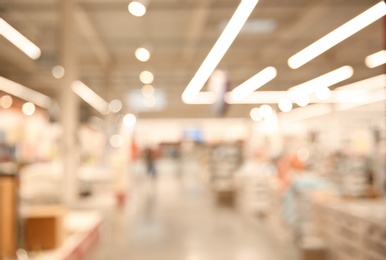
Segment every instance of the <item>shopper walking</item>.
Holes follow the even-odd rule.
[[[157,171],[155,165],[155,155],[151,148],[146,148],[144,152],[144,157],[146,165],[147,172],[148,176],[154,179],[157,177]]]

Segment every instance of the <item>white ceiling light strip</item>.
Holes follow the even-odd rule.
[[[337,104],[336,109],[338,111],[346,110],[374,103],[386,100],[386,94],[384,90],[385,89],[379,89],[377,90],[368,92],[364,94],[362,94],[347,102],[342,102]]]
[[[35,60],[39,58],[41,55],[41,51],[39,47],[38,47],[28,39],[10,25],[4,20],[0,17],[0,34],[2,35],[13,44],[31,58]]]
[[[345,103],[357,100],[360,95],[373,91],[385,88],[386,86],[386,74],[376,76],[340,87],[339,87],[331,91],[331,97],[327,100],[321,100],[312,95],[310,97],[310,103]],[[242,100],[234,100],[232,96],[232,92],[227,92],[224,97],[225,101],[230,104],[277,104],[282,98],[288,98],[288,91],[257,91],[252,93]],[[191,104],[213,104],[215,101],[215,95],[211,92],[200,92],[192,102]]]
[[[258,0],[242,0],[240,4],[226,27],[217,41],[188,85],[182,95],[182,100],[186,103],[191,103],[195,98],[209,78],[229,48],[240,31],[246,21],[258,2]]]
[[[277,73],[277,70],[273,67],[268,67],[263,70],[240,85],[234,89],[233,89],[231,93],[232,99],[237,101],[241,100],[245,98],[253,92],[267,83],[276,77]]]
[[[363,80],[353,83],[340,87],[336,88],[335,91],[342,90],[362,90],[371,91],[386,87],[386,74],[382,74],[380,75]]]
[[[386,3],[382,1],[367,10],[346,23],[333,31],[312,44],[296,54],[289,58],[288,63],[289,67],[293,69],[297,69],[318,56],[362,29],[386,15]]]
[[[353,68],[349,66],[345,66],[330,72],[311,80],[296,86],[289,88],[289,95],[292,99],[296,99],[300,95],[304,96],[305,95],[309,95],[321,88],[329,87],[349,78],[353,76]]]
[[[71,86],[72,90],[80,97],[91,106],[101,113],[105,115],[109,113],[109,103],[107,102],[102,98],[98,95],[86,85],[83,82],[79,81],[74,81]]]
[[[283,123],[291,123],[300,121],[320,116],[327,115],[334,111],[330,104],[315,104],[305,107],[303,107],[294,109],[289,113],[284,113],[284,112],[279,114],[279,121]]]
[[[257,91],[252,93],[245,98],[241,100],[235,100],[231,92],[226,93],[224,98],[227,103],[232,104],[277,104],[280,99],[288,97],[287,96],[287,91]]]
[[[22,85],[0,76],[0,90],[22,99],[28,101],[32,102],[38,106],[48,109],[51,105],[53,100],[49,97],[45,95]]]
[[[214,104],[216,100],[216,97],[214,93],[212,92],[199,92],[195,98],[190,104],[195,105],[193,104],[199,105],[210,104]]]
[[[384,64],[386,63],[386,50],[383,50],[373,54],[366,57],[365,62],[366,66],[370,68],[374,68]]]

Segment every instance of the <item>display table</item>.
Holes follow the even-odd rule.
[[[319,233],[326,243],[328,247],[331,260],[347,260],[351,259],[362,260],[368,259],[375,260],[384,260],[386,255],[386,199],[365,199],[349,200],[337,199],[323,202],[314,202],[315,216],[317,216],[316,221]]]
[[[30,260],[82,260],[98,239],[100,234],[100,228],[102,221],[102,216],[98,212],[82,211],[77,212],[70,211],[64,216],[63,220],[65,232],[68,234],[61,245],[55,249],[36,252],[30,252]]]

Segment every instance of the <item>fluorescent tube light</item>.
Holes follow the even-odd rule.
[[[332,105],[326,104],[316,104],[305,107],[303,107],[294,109],[289,113],[285,113],[283,112],[279,114],[279,118],[281,122],[286,123],[291,123],[300,121],[320,116],[326,115],[334,111],[333,110],[331,106]]]
[[[370,91],[366,93],[356,97],[354,100],[350,100],[350,102],[348,102],[338,103],[336,107],[335,107],[337,111],[340,111],[354,108],[369,104],[370,104],[386,100],[386,94],[384,90],[385,89],[379,89],[374,91]]]
[[[52,102],[51,98],[47,96],[36,91],[26,87],[18,83],[12,81],[0,76],[0,90],[27,101],[29,101],[39,106],[47,109],[51,106]]]
[[[277,73],[277,70],[273,67],[268,67],[266,68],[237,87],[231,92],[232,98],[234,100],[241,100],[243,99],[256,90],[276,77]]]
[[[310,103],[338,103],[349,102],[355,98],[370,91],[381,89],[386,87],[386,74],[382,74],[377,76],[339,87],[332,91],[331,92],[331,97],[327,100],[321,100],[313,95],[309,95]],[[281,99],[285,99],[289,97],[288,91],[257,91],[252,93],[242,100],[235,100],[233,97],[232,92],[227,92],[224,97],[225,101],[229,104],[278,104]],[[199,92],[195,99],[190,104],[213,104],[215,101],[215,95],[211,92]]]
[[[39,47],[38,47],[19,32],[10,25],[4,20],[0,17],[0,34],[2,35],[8,40],[22,51],[31,58],[35,60],[39,58],[41,55],[41,51]]]
[[[288,92],[286,91],[255,91],[257,92],[253,92],[245,98],[241,100],[235,100],[232,95],[231,92],[226,93],[224,98],[227,103],[232,104],[277,104],[280,99],[289,97],[288,96]]]
[[[353,68],[349,66],[345,66],[330,72],[311,80],[296,86],[289,88],[289,94],[290,98],[294,100],[301,96],[309,95],[315,92],[319,89],[329,87],[340,82],[349,78],[353,75]]]
[[[336,88],[335,91],[340,90],[363,90],[370,91],[375,90],[386,87],[386,74],[382,74],[380,75],[363,80],[353,83],[340,87]]]
[[[182,98],[185,103],[190,103],[194,100],[196,96],[200,91],[221,60],[240,31],[246,21],[258,2],[258,0],[242,0],[240,4],[226,27],[221,35],[188,85],[182,95]]]
[[[212,92],[199,92],[196,96],[194,100],[187,104],[196,105],[213,104],[215,103],[216,99],[215,94]]]
[[[386,15],[386,3],[382,1],[367,10],[346,23],[333,31],[312,44],[296,54],[289,58],[288,63],[289,67],[293,69],[297,69],[326,51],[359,31],[374,22]]]
[[[366,57],[365,62],[366,66],[370,68],[374,68],[378,66],[382,65],[386,63],[386,50],[383,50],[373,54]]]
[[[107,114],[110,112],[109,103],[107,102],[82,82],[80,81],[74,81],[71,86],[72,90],[80,97],[91,106],[101,113],[102,114]]]

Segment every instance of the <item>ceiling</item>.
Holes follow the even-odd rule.
[[[118,98],[125,102],[125,112],[133,112],[128,101],[128,93],[143,87],[138,76],[142,70],[151,70],[156,78],[153,85],[157,90],[163,90],[168,103],[161,111],[149,112],[137,112],[138,118],[190,118],[211,117],[211,105],[185,105],[180,98],[182,93],[221,33],[221,25],[228,21],[238,6],[240,0],[152,0],[144,17],[134,17],[126,10],[130,0],[78,0],[78,13],[76,38],[78,71],[79,79],[108,101]],[[381,74],[382,68],[368,69],[364,63],[365,57],[384,48],[384,25],[381,19],[323,54],[297,70],[290,69],[287,64],[288,58],[299,51],[378,2],[380,0],[261,0],[250,17],[244,31],[236,39],[217,68],[228,71],[232,89],[268,66],[275,66],[278,72],[277,77],[258,90],[285,90],[345,65],[351,65],[354,69],[354,77],[339,84],[332,88]],[[51,68],[60,63],[61,39],[59,30],[60,18],[59,1],[51,0],[0,0],[0,16],[42,49],[42,55],[37,61],[33,61],[0,36],[0,75],[54,97],[59,93],[60,82],[51,75]],[[231,105],[225,117],[248,117],[250,109],[255,105]],[[135,49],[144,45],[150,47],[152,55],[149,61],[144,63],[137,60],[134,55]],[[273,27],[273,31],[261,32],[251,25],[264,21]]]

